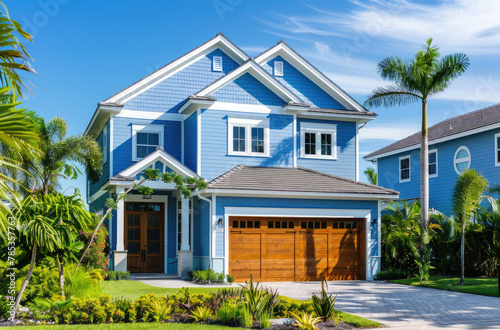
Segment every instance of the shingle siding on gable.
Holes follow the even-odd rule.
[[[184,121],[184,164],[189,168],[195,172],[197,171],[197,113],[195,112],[189,117]]]
[[[135,163],[132,160],[132,124],[155,124],[164,126],[164,150],[180,161],[181,159],[181,121],[172,121],[156,120],[133,118],[115,117],[114,122],[114,134],[113,145],[114,143],[113,176]]]
[[[334,175],[336,175],[355,180],[356,178],[356,123],[352,122],[330,121],[325,121],[302,119],[298,119],[297,126],[297,140],[298,154],[297,165]],[[301,139],[304,138],[301,133],[301,123],[305,122],[324,123],[337,125],[337,160],[325,159],[321,159],[301,158]]]
[[[285,102],[250,74],[246,73],[214,93],[213,96],[217,101],[226,102],[250,104],[261,104],[268,105],[283,106]]]
[[[453,162],[456,150],[461,146],[466,146],[469,150],[471,154],[471,167],[482,173],[488,180],[490,184],[500,183],[500,167],[495,166],[494,134],[500,133],[500,129],[497,129],[437,144],[430,144],[429,150],[438,149],[438,176],[429,179],[430,201],[430,207],[449,215],[451,214],[451,198],[454,186],[458,176],[454,169],[454,164]],[[420,149],[416,149],[410,152],[402,153],[381,158],[378,161],[379,185],[388,188],[398,190],[402,199],[413,198],[418,198],[420,195],[419,187],[420,183]],[[411,182],[403,183],[399,183],[399,157],[403,156],[411,154]]]
[[[93,185],[92,184],[89,186],[90,190],[90,196],[91,196],[100,190],[100,188],[109,178],[110,157],[109,150],[110,150],[109,145],[109,141],[110,131],[109,120],[105,127],[107,130],[107,137],[108,135],[107,144],[107,162],[103,164],[102,172],[102,176],[101,177],[97,183]],[[101,148],[101,149],[105,149],[103,147],[103,132],[101,132],[96,140]]]
[[[189,96],[194,94],[221,77],[238,66],[236,62],[219,49],[216,49],[196,62],[126,102],[123,109],[134,110],[164,112],[176,112]],[[212,57],[221,55],[223,68],[221,72],[212,71]]]
[[[314,107],[336,109],[347,109],[328,94],[280,56],[274,58],[261,66],[272,75],[274,74],[274,61],[283,61],[284,72],[283,76],[273,76],[306,103],[310,104]]]

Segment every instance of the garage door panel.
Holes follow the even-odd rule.
[[[261,238],[262,234],[258,233],[249,233],[231,232],[231,239],[235,242],[245,242],[241,243],[232,244],[229,253],[229,266],[232,273],[235,277],[245,279],[250,278],[251,275],[256,278],[261,278]]]
[[[262,243],[265,245],[265,254],[263,254],[263,265],[265,278],[271,280],[276,280],[293,279],[295,274],[294,263],[294,254],[295,242],[294,233],[271,233],[267,232],[265,242]]]

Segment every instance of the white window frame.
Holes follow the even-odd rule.
[[[438,162],[438,150],[436,149],[431,149],[433,150],[429,150],[429,157],[431,153],[435,153],[436,155],[436,173],[434,174],[430,174],[430,165],[431,163],[429,161],[429,178],[439,177],[438,176],[439,167]]]
[[[411,180],[411,157],[412,156],[409,155],[405,156],[399,157],[399,174],[398,172],[399,182],[401,183],[410,182]],[[402,175],[401,174],[403,169],[401,167],[401,161],[405,159],[408,159],[409,168],[408,166],[409,175],[408,179],[402,179]]]
[[[498,145],[498,138],[500,138],[500,133],[498,133],[494,135],[494,139],[495,153],[495,166],[500,166],[500,160],[498,156],[498,152],[500,148],[500,145]]]
[[[336,160],[337,158],[337,124],[313,123],[308,122],[304,122],[300,124],[301,130],[301,158],[321,159]],[[332,134],[332,155],[321,155],[321,134]],[[305,133],[312,133],[316,135],[316,154],[305,154]]]
[[[108,149],[109,151],[108,144],[108,125],[105,125],[102,132],[103,136],[102,143],[103,143],[102,152],[103,153],[102,158],[103,164],[107,163],[108,159]]]
[[[159,134],[159,146],[164,147],[164,126],[155,124],[132,124],[132,161],[138,161],[142,159],[137,157],[137,133],[155,133]]]
[[[237,156],[265,157],[269,157],[270,141],[269,118],[260,118],[238,117],[228,117],[228,155]],[[264,128],[264,153],[254,152],[251,151],[251,128]],[[245,151],[243,152],[233,150],[233,127],[245,127]]]
[[[460,175],[461,175],[462,172],[459,171],[457,167],[457,163],[461,163],[461,162],[468,161],[468,165],[467,169],[469,169],[471,165],[472,157],[469,149],[465,146],[460,146],[456,151],[454,156],[453,158],[453,162],[454,168],[457,174]],[[456,158],[459,152],[463,150],[466,150],[468,154],[468,157],[458,159]],[[460,160],[460,162],[459,162],[456,160]]]
[[[284,65],[283,61],[274,61],[274,75],[277,76],[283,76],[284,74]]]
[[[182,199],[180,196],[176,198],[176,237],[176,257],[178,257],[178,252],[180,248],[179,245],[180,244],[179,239],[179,234],[182,232],[181,227],[179,227],[179,215],[183,216],[182,215],[182,207],[180,210],[178,206]],[[189,210],[190,214],[189,213],[190,229],[190,236],[189,241],[190,249],[193,250],[193,243],[194,235],[193,237],[194,229],[194,202],[192,198],[189,199],[190,206]]]
[[[222,72],[223,65],[222,64],[222,56],[213,56],[213,67],[213,71]]]

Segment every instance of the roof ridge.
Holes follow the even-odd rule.
[[[221,182],[229,176],[243,168],[247,166],[243,164],[240,164],[238,165],[217,177],[210,181],[209,184],[213,184]]]

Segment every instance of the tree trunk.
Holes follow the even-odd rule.
[[[465,226],[464,224],[462,229],[461,246],[461,270],[460,285],[463,286],[464,284],[464,276],[465,278],[464,269],[464,260],[465,242]]]
[[[25,280],[17,296],[14,308],[14,315],[16,315],[22,296],[28,284],[33,271],[34,266],[36,258],[37,248],[37,242],[35,241],[32,249],[32,253],[30,266]]]
[[[59,256],[55,257],[57,258],[59,274],[59,282],[61,290],[61,294],[64,300],[65,298],[66,300],[64,286],[65,282],[64,271],[64,266],[62,262],[61,260],[60,262]]]
[[[421,214],[421,238],[426,232],[429,221],[429,180],[428,145],[427,113],[427,101],[425,98],[422,102],[422,136],[420,158],[420,192]],[[425,245],[423,239],[421,241],[421,261],[423,266],[425,260]]]

